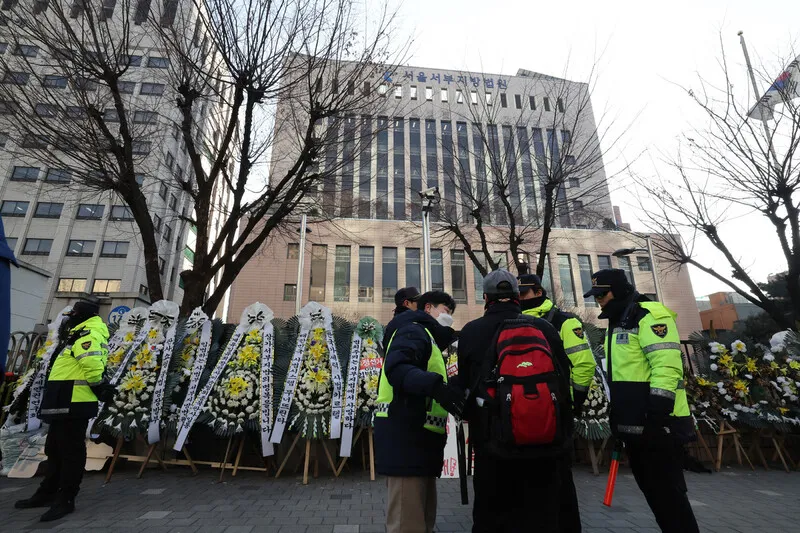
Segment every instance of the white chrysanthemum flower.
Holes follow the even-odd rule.
[[[720,352],[724,347],[720,343],[714,342],[710,342],[709,345],[710,351],[713,353],[720,353]]]
[[[718,369],[718,365],[716,364],[712,364],[711,363],[710,368],[713,371],[717,371]]]
[[[731,345],[731,349],[733,354],[735,355],[739,353],[746,353],[747,349],[745,343],[740,340],[736,339]]]
[[[733,398],[731,395],[727,394],[725,396],[726,401],[730,402],[734,399]]]
[[[769,353],[766,353],[763,357],[762,359],[768,362],[771,362],[775,360],[775,356]]]

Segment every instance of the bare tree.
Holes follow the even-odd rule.
[[[283,0],[268,2],[229,0],[196,1],[184,6],[171,1],[157,7],[141,1],[118,7],[107,17],[101,4],[86,4],[78,14],[54,9],[45,16],[31,17],[23,38],[40,44],[54,53],[65,46],[50,35],[69,34],[69,48],[80,51],[57,63],[65,75],[88,77],[114,105],[113,125],[101,102],[81,101],[88,115],[86,130],[93,143],[71,142],[70,158],[80,162],[75,184],[97,190],[113,190],[129,205],[141,233],[152,298],[161,296],[153,222],[136,179],[141,165],[158,158],[142,159],[136,149],[144,139],[157,145],[159,135],[171,133],[180,139],[188,168],[172,169],[166,185],[189,196],[191,208],[178,214],[181,224],[190,224],[197,235],[192,268],[180,273],[184,285],[183,314],[198,306],[214,313],[237,274],[269,236],[301,208],[306,209],[335,169],[321,167],[319,159],[328,147],[342,145],[347,131],[324,135],[327,120],[366,113],[382,99],[374,88],[397,58],[391,50],[405,51],[403,40],[390,42],[394,15],[383,6],[370,6],[371,25],[362,29],[356,3],[351,0]],[[133,128],[139,110],[120,88],[132,50],[145,35],[170,60],[165,71],[165,118],[155,132]],[[74,127],[65,132],[55,121],[29,120],[30,113],[21,113],[27,134],[41,135],[43,122],[51,138],[71,137]],[[55,145],[46,150],[49,156],[61,157],[62,147]],[[36,9],[18,4],[19,18]]]
[[[721,46],[721,75],[719,80],[700,79],[697,89],[685,89],[702,114],[703,125],[686,135],[677,155],[667,160],[673,173],[667,177],[636,176],[636,182],[655,201],[645,222],[653,232],[661,233],[664,238],[653,241],[657,258],[674,266],[691,265],[720,281],[767,313],[782,327],[789,327],[792,321],[748,272],[748,264],[758,258],[743,256],[732,241],[722,236],[727,224],[739,216],[761,216],[773,228],[786,264],[788,296],[796,327],[800,327],[800,172],[797,148],[800,144],[800,110],[797,105],[795,86],[768,83],[784,102],[770,112],[759,105],[751,118],[748,114],[753,97],[746,79],[734,85],[732,77],[743,77],[744,73],[732,72],[723,46]],[[708,243],[730,271],[725,272],[698,258],[697,249]],[[762,111],[773,117],[763,123],[757,115]]]
[[[499,247],[509,251],[517,271],[522,273],[528,270],[530,253],[537,252],[536,274],[543,275],[547,250],[553,227],[597,228],[606,225],[611,213],[608,184],[603,159],[620,139],[598,134],[590,100],[594,78],[592,73],[589,83],[578,83],[539,74],[521,71],[527,82],[522,86],[490,88],[473,81],[482,79],[472,74],[464,75],[448,111],[456,122],[456,132],[442,132],[444,191],[441,208],[436,214],[441,223],[439,234],[448,234],[461,245],[477,269],[483,274],[500,267],[501,258],[493,251]]]

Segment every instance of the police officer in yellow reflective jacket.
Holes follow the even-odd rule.
[[[615,436],[624,442],[636,482],[644,494],[662,531],[670,533],[693,533],[699,531],[688,497],[683,472],[683,444],[695,437],[686,395],[680,339],[675,320],[676,314],[659,302],[653,302],[635,292],[622,269],[605,269],[592,274],[592,288],[584,296],[593,296],[602,309],[600,319],[609,319],[604,347],[606,355],[608,379],[611,393],[611,425]]]
[[[75,303],[67,318],[62,325],[59,337],[61,341],[49,371],[39,414],[40,418],[49,423],[45,452],[47,456],[47,468],[44,479],[32,498],[16,502],[15,508],[51,507],[40,519],[45,522],[59,519],[74,510],[74,501],[79,489],[86,461],[85,436],[89,420],[97,414],[98,400],[93,389],[101,385],[108,354],[107,345],[109,333],[106,326],[98,315],[99,307],[97,301],[81,300]]]
[[[432,533],[435,524],[437,503],[436,480],[442,473],[448,411],[459,416],[465,401],[463,392],[448,382],[444,357],[441,351],[450,345],[454,335],[452,314],[456,305],[451,296],[441,291],[433,291],[423,294],[418,301],[418,310],[400,313],[387,325],[386,332],[389,338],[385,359],[379,382],[374,429],[377,473],[387,476],[388,496],[386,519],[386,533]]]

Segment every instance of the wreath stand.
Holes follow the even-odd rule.
[[[600,476],[599,467],[602,463],[602,458],[609,439],[608,436],[602,440],[599,450],[595,451],[594,440],[589,439],[585,439],[587,442],[587,447],[594,476]]]
[[[696,449],[697,459],[702,462],[703,460],[703,456],[702,452],[704,451],[710,462],[714,465],[715,463],[714,455],[713,455],[701,430],[698,427],[695,433],[698,439],[690,449]]]
[[[306,438],[305,441],[303,481],[304,486],[308,484],[308,478],[310,461],[312,453],[312,444],[316,453],[318,443],[322,446],[334,476],[338,477],[339,473],[332,456],[323,439],[312,439]],[[293,441],[287,453],[278,469],[275,477],[278,478],[286,465],[301,436],[299,431]],[[313,477],[317,478],[319,474],[319,461],[315,455]]]
[[[141,434],[137,432],[136,440],[148,447],[148,451],[146,456],[134,455],[120,455],[121,449],[125,441],[123,437],[118,436],[111,462],[104,483],[105,484],[109,483],[114,471],[117,460],[121,457],[130,461],[139,462],[144,462],[138,473],[137,478],[141,478],[144,468],[153,456],[156,447],[159,443],[149,445]],[[161,458],[159,454],[155,454],[155,458],[162,470],[166,471],[167,469],[165,462]]]
[[[765,470],[770,471],[769,467],[761,446],[762,439],[769,439],[772,443],[774,447],[774,451],[771,460],[774,461],[779,458],[784,468],[787,473],[796,467],[795,463],[789,454],[785,446],[785,437],[772,429],[763,428],[755,432],[753,442],[750,448],[751,453],[754,449],[761,462]],[[790,470],[789,464],[792,465]]]
[[[241,458],[243,453],[245,441],[248,440],[246,430],[238,440],[238,447],[234,463],[231,464],[232,468],[232,477],[236,476],[239,470],[256,471],[269,473],[270,469],[269,459],[263,456],[261,451],[253,440],[249,440],[253,447],[262,458],[264,466],[260,467],[241,466]],[[234,435],[230,435],[228,441],[224,457],[222,462],[214,463],[215,462],[208,463],[214,468],[220,468],[220,472],[219,483],[223,481],[226,468],[230,464],[228,460],[232,447]]]
[[[371,481],[375,481],[375,464],[374,443],[373,434],[374,430],[371,426],[367,428],[368,445],[369,451],[370,479]],[[338,477],[341,473],[349,457],[343,457],[335,474]],[[361,444],[362,467],[366,469],[366,460],[364,446],[364,442],[362,439]],[[353,441],[353,445],[358,442],[365,428],[362,425],[358,430]]]
[[[733,446],[735,450],[738,464],[742,466],[742,455],[747,461],[752,471],[755,470],[751,461],[741,443],[738,430],[729,424],[727,420],[722,420],[717,436],[717,458],[715,468],[718,473],[721,469],[722,461],[725,445],[725,437],[731,434],[733,441]]]

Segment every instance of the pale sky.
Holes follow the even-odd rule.
[[[512,75],[520,68],[579,81],[586,79],[593,64],[598,63],[599,74],[592,102],[597,116],[605,112],[616,121],[618,130],[630,124],[616,165],[647,150],[637,161],[637,170],[646,173],[670,173],[661,159],[676,152],[677,138],[703,123],[681,86],[698,87],[698,75],[719,80],[720,38],[727,52],[734,85],[748,83],[737,32],[743,30],[753,62],[779,74],[784,59],[798,55],[800,31],[800,1],[781,0],[760,6],[754,1],[697,1],[673,0],[669,2],[615,1],[534,2],[501,0],[389,0],[400,6],[402,30],[414,35],[409,64],[430,68],[456,69]],[[757,216],[739,217],[723,228],[723,236],[729,236],[734,252],[740,254],[756,280],[766,280],[767,275],[787,268],[768,223],[760,224]],[[645,230],[637,221],[636,200],[620,182],[613,184],[612,202],[621,207],[623,219],[632,224],[634,230]],[[726,289],[725,285],[696,270],[690,269],[694,291],[698,296]],[[705,245],[700,258],[707,259],[711,245]],[[614,163],[607,163],[609,174],[615,173]],[[716,263],[724,273],[730,271],[720,262]]]

